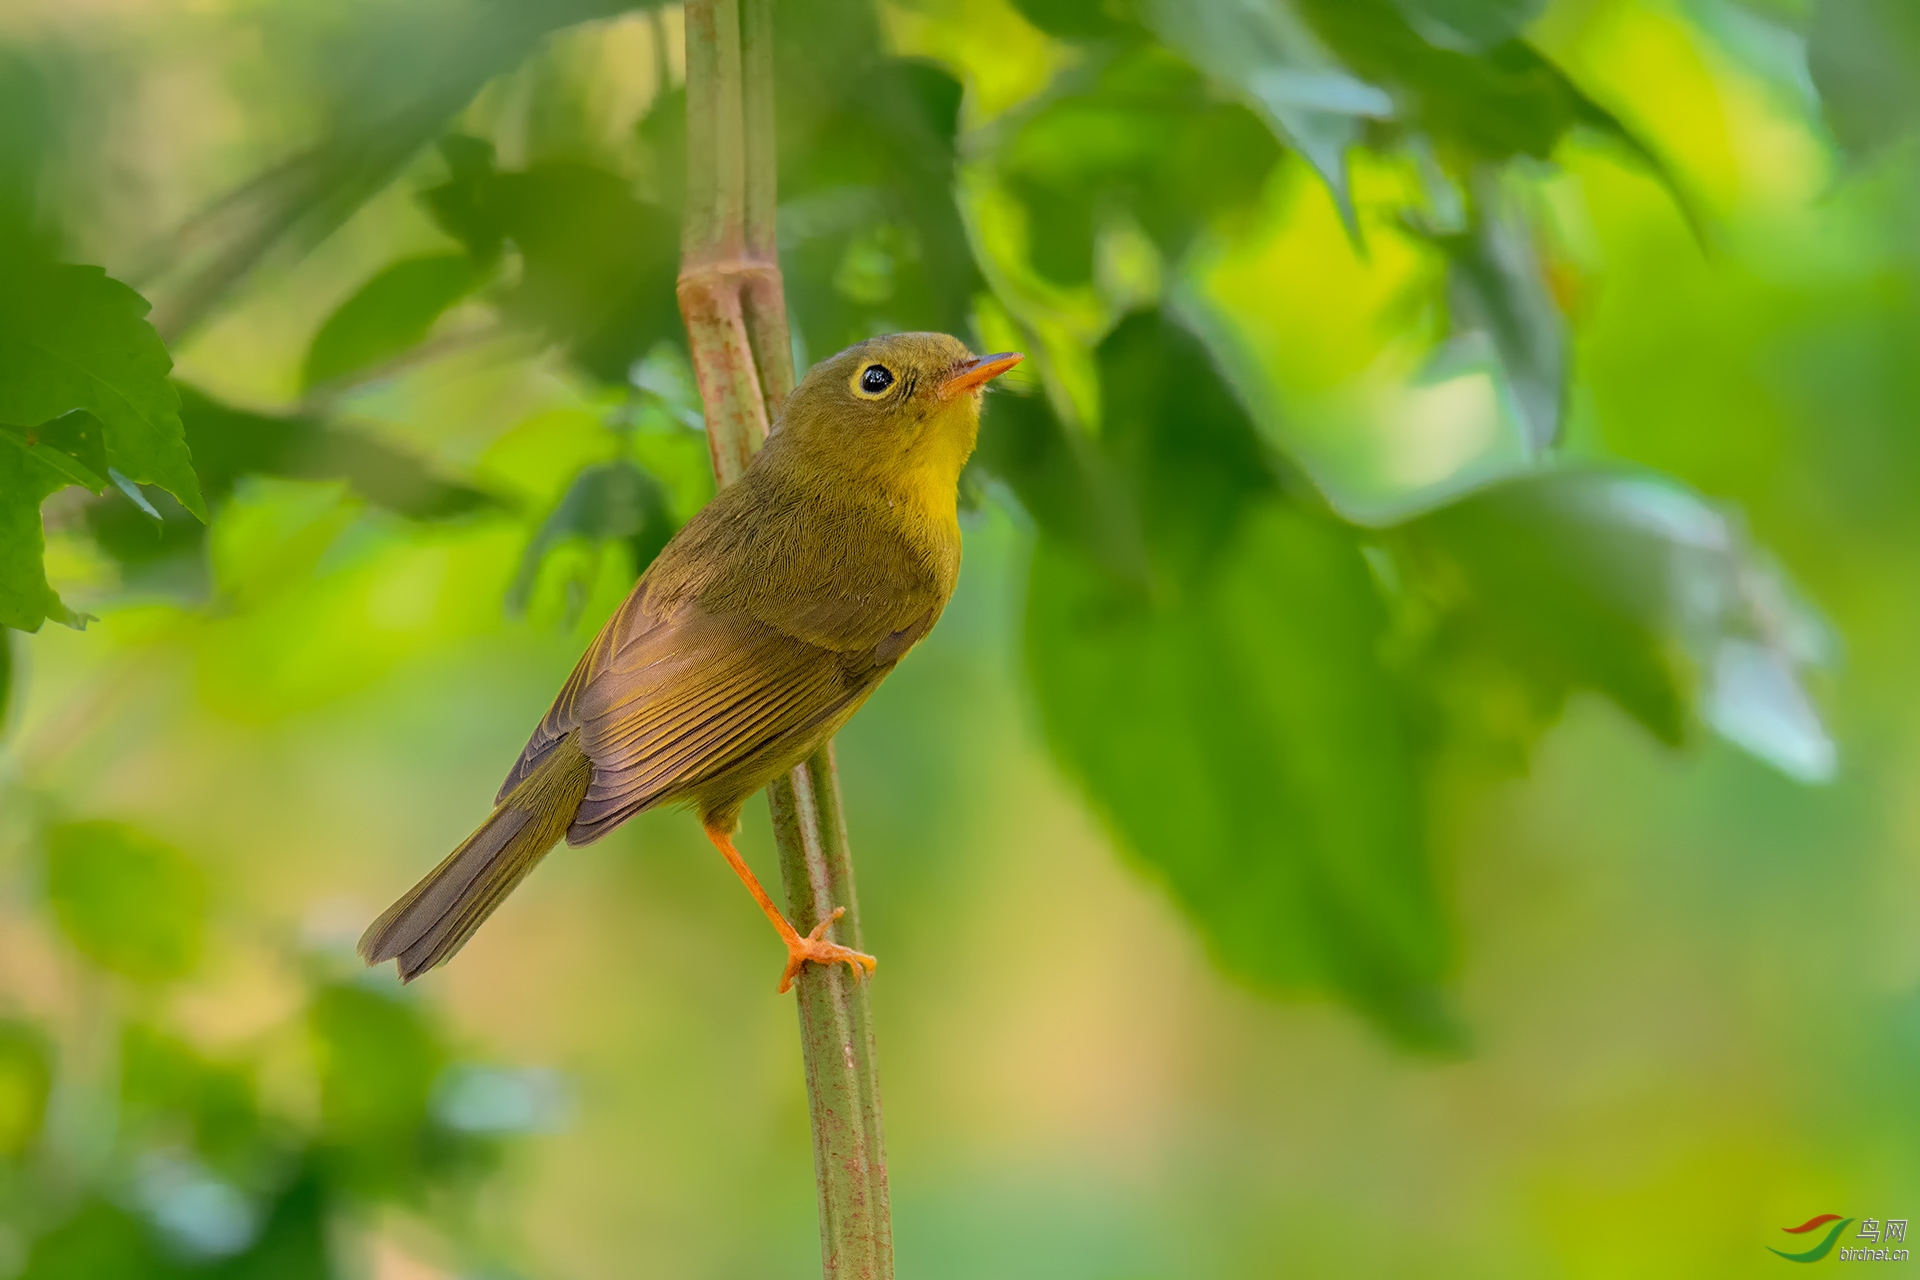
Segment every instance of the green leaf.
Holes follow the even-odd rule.
[[[1382,659],[1387,617],[1353,531],[1290,505],[1252,422],[1195,337],[1168,316],[1143,312],[1123,322],[1098,351],[1104,421],[1088,448],[1145,544],[1149,581],[1113,572],[1085,551],[1090,539],[1053,533],[1088,500],[1061,501],[1059,444],[1045,446],[1027,482],[1043,529],[1029,581],[1026,652],[1044,724],[1055,753],[1129,850],[1163,881],[1226,969],[1268,990],[1331,990],[1408,1042],[1439,1046],[1453,1037],[1437,988],[1448,959],[1447,931],[1429,879],[1409,728],[1396,682]]]
[[[1091,277],[1102,215],[1114,207],[1129,211],[1167,257],[1177,260],[1197,235],[1225,213],[1256,207],[1281,148],[1262,118],[1246,106],[1222,100],[1216,88],[1177,56],[1157,46],[1142,44],[1060,78],[1042,103],[1029,111],[994,154],[996,163],[1027,208],[1033,266],[1051,278],[1070,285]]]
[[[498,500],[483,491],[439,477],[422,460],[374,438],[309,417],[260,414],[228,406],[189,386],[180,388],[184,421],[211,495],[223,499],[241,476],[255,474],[306,480],[346,479],[354,491],[382,508],[412,519],[429,520],[446,519],[498,505]]]
[[[1468,52],[1484,51],[1513,37],[1545,7],[1544,0],[1395,0],[1396,5],[1413,28],[1430,43],[1440,47]]]
[[[168,1256],[161,1244],[137,1217],[100,1196],[91,1196],[70,1218],[34,1240],[19,1280],[97,1280],[101,1277],[138,1277],[143,1280],[183,1280],[192,1273]]]
[[[99,493],[106,489],[112,469],[107,461],[104,428],[96,417],[84,410],[75,410],[38,427],[26,428],[0,423],[0,439],[15,444],[57,471],[68,481]]]
[[[1035,27],[1057,37],[1069,39],[1092,39],[1122,35],[1130,30],[1129,23],[1111,11],[1120,6],[1107,4],[1100,0],[1014,0],[1014,5]]]
[[[1395,111],[1390,96],[1343,65],[1289,0],[1148,0],[1148,22],[1159,38],[1213,78],[1229,86],[1268,123],[1281,138],[1307,159],[1334,195],[1350,225],[1354,217],[1348,187],[1346,152],[1359,140],[1365,120],[1389,118]]]
[[[0,1019],[0,1164],[21,1159],[36,1143],[41,1132],[52,1082],[52,1050],[44,1035],[26,1022]]]
[[[657,479],[630,461],[619,460],[587,467],[579,473],[530,541],[506,598],[509,610],[524,614],[530,604],[543,566],[559,545],[574,539],[585,540],[597,550],[604,542],[625,541],[633,552],[635,573],[643,572],[676,531],[666,492]],[[577,613],[591,584],[588,578],[577,572],[567,582],[569,617]]]
[[[120,1046],[120,1122],[134,1139],[173,1144],[187,1137],[193,1154],[230,1176],[245,1177],[262,1158],[272,1158],[274,1137],[264,1124],[247,1064],[209,1060],[187,1042],[149,1025],[134,1023],[123,1028]]]
[[[1102,344],[1098,354],[1103,412],[1099,438],[1101,450],[1123,486],[1145,534],[1158,588],[1167,590],[1201,573],[1234,535],[1241,511],[1277,488],[1277,470],[1249,416],[1197,337],[1163,312],[1142,312],[1126,319]]]
[[[66,486],[67,477],[29,451],[0,445],[0,626],[35,632],[48,617],[74,626],[82,625],[82,619],[63,604],[47,582],[43,565],[44,529],[39,505],[47,496]]]
[[[1385,616],[1358,548],[1349,532],[1268,499],[1247,512],[1202,576],[1154,601],[1111,581],[1073,552],[1043,539],[1032,566],[1026,646],[1043,722],[1056,755],[1141,864],[1164,883],[1224,969],[1270,991],[1334,991],[1405,1042],[1438,1048],[1457,1037],[1438,991],[1449,955],[1448,934],[1425,860],[1423,822],[1408,730],[1381,654]]]
[[[447,180],[422,192],[420,197],[434,221],[444,232],[465,245],[473,262],[489,268],[498,260],[506,234],[493,207],[493,185],[498,175],[493,144],[483,139],[456,133],[440,138],[439,151],[448,171]]]
[[[1462,233],[1432,237],[1449,259],[1448,291],[1451,323],[1456,334],[1483,333],[1492,343],[1528,442],[1537,454],[1553,448],[1560,440],[1569,372],[1567,327],[1550,290],[1540,252],[1524,225],[1506,216],[1497,206],[1497,189],[1488,182],[1469,226]]]
[[[1027,512],[1050,538],[1075,548],[1119,580],[1145,585],[1152,577],[1138,516],[1111,464],[1082,433],[1066,428],[1049,409],[1043,396],[995,393],[986,403],[975,460],[985,470],[1006,482]]]
[[[303,368],[303,385],[308,389],[380,364],[406,352],[423,340],[435,321],[479,282],[474,262],[466,253],[424,255],[396,262],[376,274],[326,320],[313,339]]]
[[[79,952],[104,969],[141,981],[164,981],[186,975],[199,959],[207,907],[207,887],[201,870],[182,852],[124,824],[95,821],[55,825],[45,831],[46,893],[61,930]]]
[[[1652,474],[1609,471],[1564,471],[1526,476],[1494,486],[1414,520],[1389,535],[1389,545],[1403,551],[1410,587],[1434,614],[1433,653],[1452,660],[1483,655],[1530,681],[1537,704],[1550,712],[1573,687],[1602,691],[1663,741],[1679,744],[1698,721],[1795,778],[1820,782],[1833,776],[1836,750],[1806,686],[1807,675],[1830,659],[1831,642],[1825,627],[1774,568],[1747,546],[1735,523],[1678,482]]]
[[[448,1054],[417,1004],[401,996],[343,983],[326,985],[316,995],[308,1014],[319,1068],[321,1131],[329,1172],[362,1194],[404,1197],[420,1193],[431,1155],[430,1102],[433,1085],[447,1064]]]
[[[495,251],[503,238],[521,251],[521,280],[501,301],[509,314],[563,342],[580,365],[606,382],[623,383],[632,364],[661,340],[679,338],[676,285],[679,259],[679,222],[668,210],[636,198],[626,180],[601,168],[570,161],[539,164],[524,171],[493,170],[490,153],[462,145],[469,140],[449,140],[452,177],[422,196],[444,228],[466,241],[476,256]]]
[[[1920,7],[1907,0],[1819,0],[1808,37],[1808,66],[1821,98],[1825,117],[1837,140],[1855,159],[1866,159],[1912,133],[1920,121]]]
[[[1621,143],[1680,195],[1660,161],[1612,115],[1582,92],[1560,68],[1522,40],[1510,39],[1468,52],[1435,45],[1409,22],[1406,11],[1421,8],[1401,0],[1300,0],[1303,12],[1339,59],[1392,95],[1396,118],[1428,135],[1444,155],[1464,156],[1469,162],[1503,162],[1520,156],[1547,159],[1564,136],[1577,125],[1591,128]]]
[[[679,264],[679,224],[668,211],[635,198],[624,179],[589,165],[555,162],[500,175],[495,195],[503,227],[522,254],[522,281],[506,300],[507,308],[565,341],[576,361],[606,382],[623,383],[631,365],[661,340],[678,340],[681,332],[676,289]]]
[[[335,1255],[333,1223],[334,1197],[321,1171],[309,1165],[300,1169],[271,1205],[259,1238],[243,1253],[227,1259],[204,1273],[208,1280],[333,1280],[342,1273]]]
[[[197,325],[269,254],[286,248],[303,253],[318,244],[389,184],[417,154],[439,137],[488,81],[515,67],[557,30],[639,7],[624,0],[558,0],[530,5],[521,0],[382,0],[357,6],[321,8],[328,21],[316,34],[302,33],[297,45],[308,51],[326,103],[323,124],[312,143],[280,160],[221,197],[183,228],[171,260],[180,264],[159,296],[170,338]],[[298,5],[273,12],[301,15]]]
[[[0,294],[0,423],[45,424],[76,409],[88,411],[103,425],[107,461],[133,481],[161,485],[199,518],[206,514],[181,427],[178,398],[168,377],[172,361],[145,316],[149,306],[139,294],[93,267],[63,265],[21,268]]]
[[[183,424],[209,501],[222,503],[244,475],[310,480],[345,479],[354,492],[380,508],[414,520],[438,521],[500,506],[499,499],[486,492],[444,477],[422,460],[373,437],[311,417],[262,414],[233,408],[188,385],[179,386]],[[86,507],[87,527],[98,545],[131,574],[154,584],[192,590],[204,587],[204,566],[199,557],[207,528],[161,494],[149,494],[162,515],[159,528],[126,501],[110,494]]]
[[[966,332],[974,299],[984,286],[954,196],[961,86],[951,73],[924,61],[886,56],[873,6],[844,0],[801,0],[782,9],[776,92],[781,114],[779,242],[789,304],[807,348],[826,353],[883,331],[911,328]]]

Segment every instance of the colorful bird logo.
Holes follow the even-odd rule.
[[[1789,1261],[1800,1263],[1812,1263],[1824,1259],[1831,1251],[1842,1232],[1855,1219],[1829,1213],[1815,1216],[1801,1225],[1782,1229],[1787,1233],[1801,1235],[1815,1231],[1829,1223],[1833,1224],[1818,1244],[1804,1252],[1792,1253],[1769,1246],[1769,1251]]]

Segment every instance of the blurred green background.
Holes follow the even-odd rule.
[[[1906,780],[1920,764],[1920,143],[1920,20],[1906,0],[884,0],[781,0],[781,242],[801,364],[876,331],[937,326],[1032,358],[990,408],[965,495],[966,569],[949,614],[838,740],[880,1039],[900,1275],[945,1278],[1752,1276],[1810,1216],[1920,1217],[1920,818]],[[684,154],[679,11],[584,0],[14,0],[0,16],[0,761],[0,1277],[802,1277],[819,1266],[804,1089],[777,945],[685,814],[645,814],[596,847],[557,851],[452,965],[404,991],[351,956],[360,928],[467,832],[586,641],[712,482],[672,295]],[[771,875],[766,814],[753,806],[741,847]]]

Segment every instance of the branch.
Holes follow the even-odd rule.
[[[775,242],[777,188],[774,137],[772,0],[690,0],[685,9],[690,172],[678,294],[703,401],[715,477],[723,486],[740,476],[794,385],[791,344]],[[842,968],[808,965],[797,979],[798,1005],[814,1141],[824,1274],[828,1280],[890,1280],[893,1274],[888,1193],[871,1010],[865,986]],[[862,947],[856,893],[831,744],[767,789],[791,922],[804,933],[843,905],[836,941]]]

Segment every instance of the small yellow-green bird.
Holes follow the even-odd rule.
[[[974,358],[960,340],[937,332],[874,337],[813,367],[791,396],[768,440],[738,482],[726,488],[669,542],[589,647],[509,773],[486,822],[368,928],[358,948],[369,965],[394,959],[404,982],[448,960],[555,843],[590,844],[642,809],[691,802],[706,832],[771,921],[789,951],[779,988],[784,993],[807,960],[872,972],[875,960],[825,938],[831,917],[804,937],[787,921],[732,845],[744,801],[826,743],[939,618],[956,584],[962,549],[956,504],[959,475],[974,447],[984,386],[1023,359],[1015,352]]]

